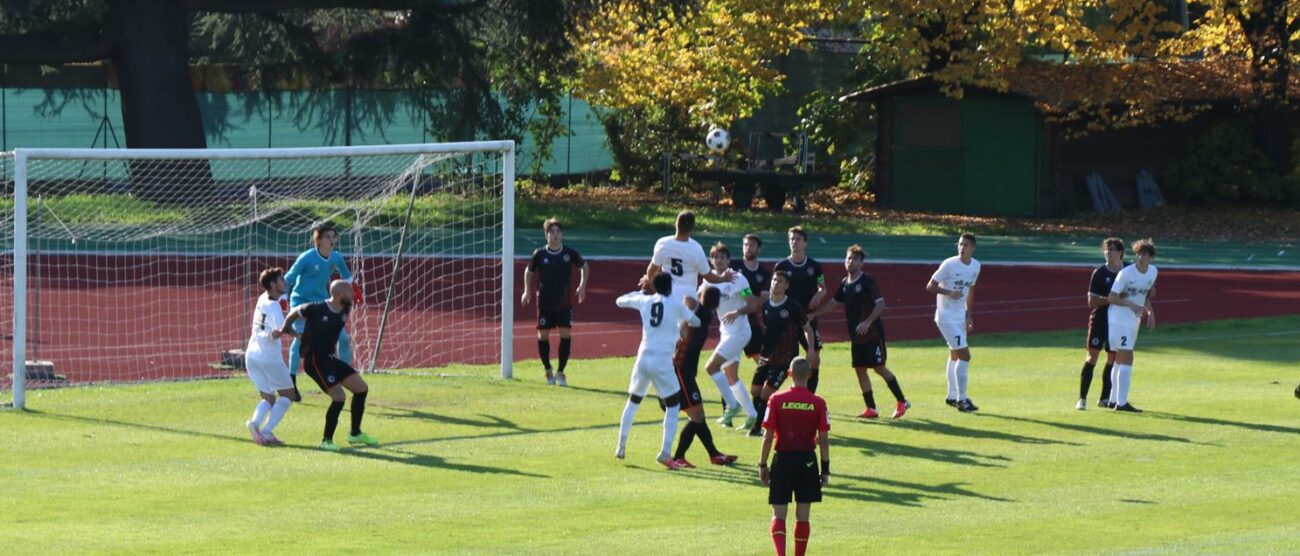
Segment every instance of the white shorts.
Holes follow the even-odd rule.
[[[936,325],[951,351],[954,350],[964,349],[969,347],[965,321],[936,321]]]
[[[662,400],[680,391],[680,384],[676,376],[672,356],[668,355],[651,355],[649,356],[638,356],[632,370],[628,393],[643,398],[648,392],[649,387],[653,384],[657,393]]]
[[[746,317],[742,316],[738,318],[739,325],[735,333],[724,327],[719,343],[715,348],[713,354],[722,358],[724,365],[740,362],[743,356],[743,350],[751,339],[751,334]]]
[[[1121,350],[1132,351],[1135,346],[1140,326],[1127,323],[1119,323],[1112,320],[1108,322],[1108,338],[1111,349],[1117,351]]]
[[[281,390],[293,389],[293,384],[288,367],[281,356],[277,354],[270,357],[264,357],[246,355],[246,369],[249,377],[259,392],[272,393]]]

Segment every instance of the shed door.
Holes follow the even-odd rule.
[[[944,98],[897,98],[894,105],[893,148],[892,153],[893,205],[900,209],[956,213],[963,211],[963,161],[962,110],[959,102]]]
[[[963,141],[966,151],[964,161],[964,208],[966,213],[1011,216],[1032,216],[1036,214],[1038,195],[1040,152],[1040,130],[1038,117],[1029,103],[1016,100],[967,98],[963,104]]]

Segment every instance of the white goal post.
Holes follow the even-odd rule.
[[[9,385],[13,408],[25,408],[28,389],[65,384],[181,379],[228,375],[243,363],[239,353],[248,339],[259,271],[276,265],[288,271],[301,253],[305,265],[325,260],[311,257],[310,229],[328,221],[338,230],[337,250],[364,291],[348,325],[353,366],[360,371],[440,366],[452,363],[499,363],[502,378],[512,377],[514,284],[515,146],[513,141],[469,142],[378,146],[262,149],[22,149],[0,154],[0,203],[0,309],[11,303],[9,330],[13,374],[0,377],[0,397]]]

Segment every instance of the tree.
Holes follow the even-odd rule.
[[[724,126],[752,114],[765,97],[781,90],[782,75],[770,67],[771,59],[800,46],[805,29],[831,17],[834,3],[815,0],[800,2],[773,2],[766,0],[665,0],[655,1],[611,0],[599,2],[578,16],[573,39],[577,69],[572,84],[574,94],[601,108],[601,117],[618,168],[632,178],[647,178],[657,168],[659,152],[687,149],[698,144],[709,126]]]
[[[383,82],[421,90],[436,89],[422,97],[437,130],[447,130],[445,138],[470,139],[485,129],[495,135],[525,119],[522,111],[528,100],[542,99],[543,111],[556,112],[559,88],[553,73],[524,71],[530,60],[548,70],[559,66],[567,51],[564,32],[567,10],[564,0],[481,0],[434,2],[413,0],[105,0],[0,0],[0,63],[53,65],[108,60],[119,78],[126,145],[133,148],[202,148],[207,144],[188,69],[195,49],[200,59],[258,64],[271,62],[315,68],[312,82],[345,86]],[[502,109],[494,94],[519,102]]]

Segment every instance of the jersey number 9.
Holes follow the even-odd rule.
[[[650,322],[651,326],[656,327],[662,323],[664,315],[664,306],[662,302],[657,302],[651,305],[650,312],[651,317]]]

